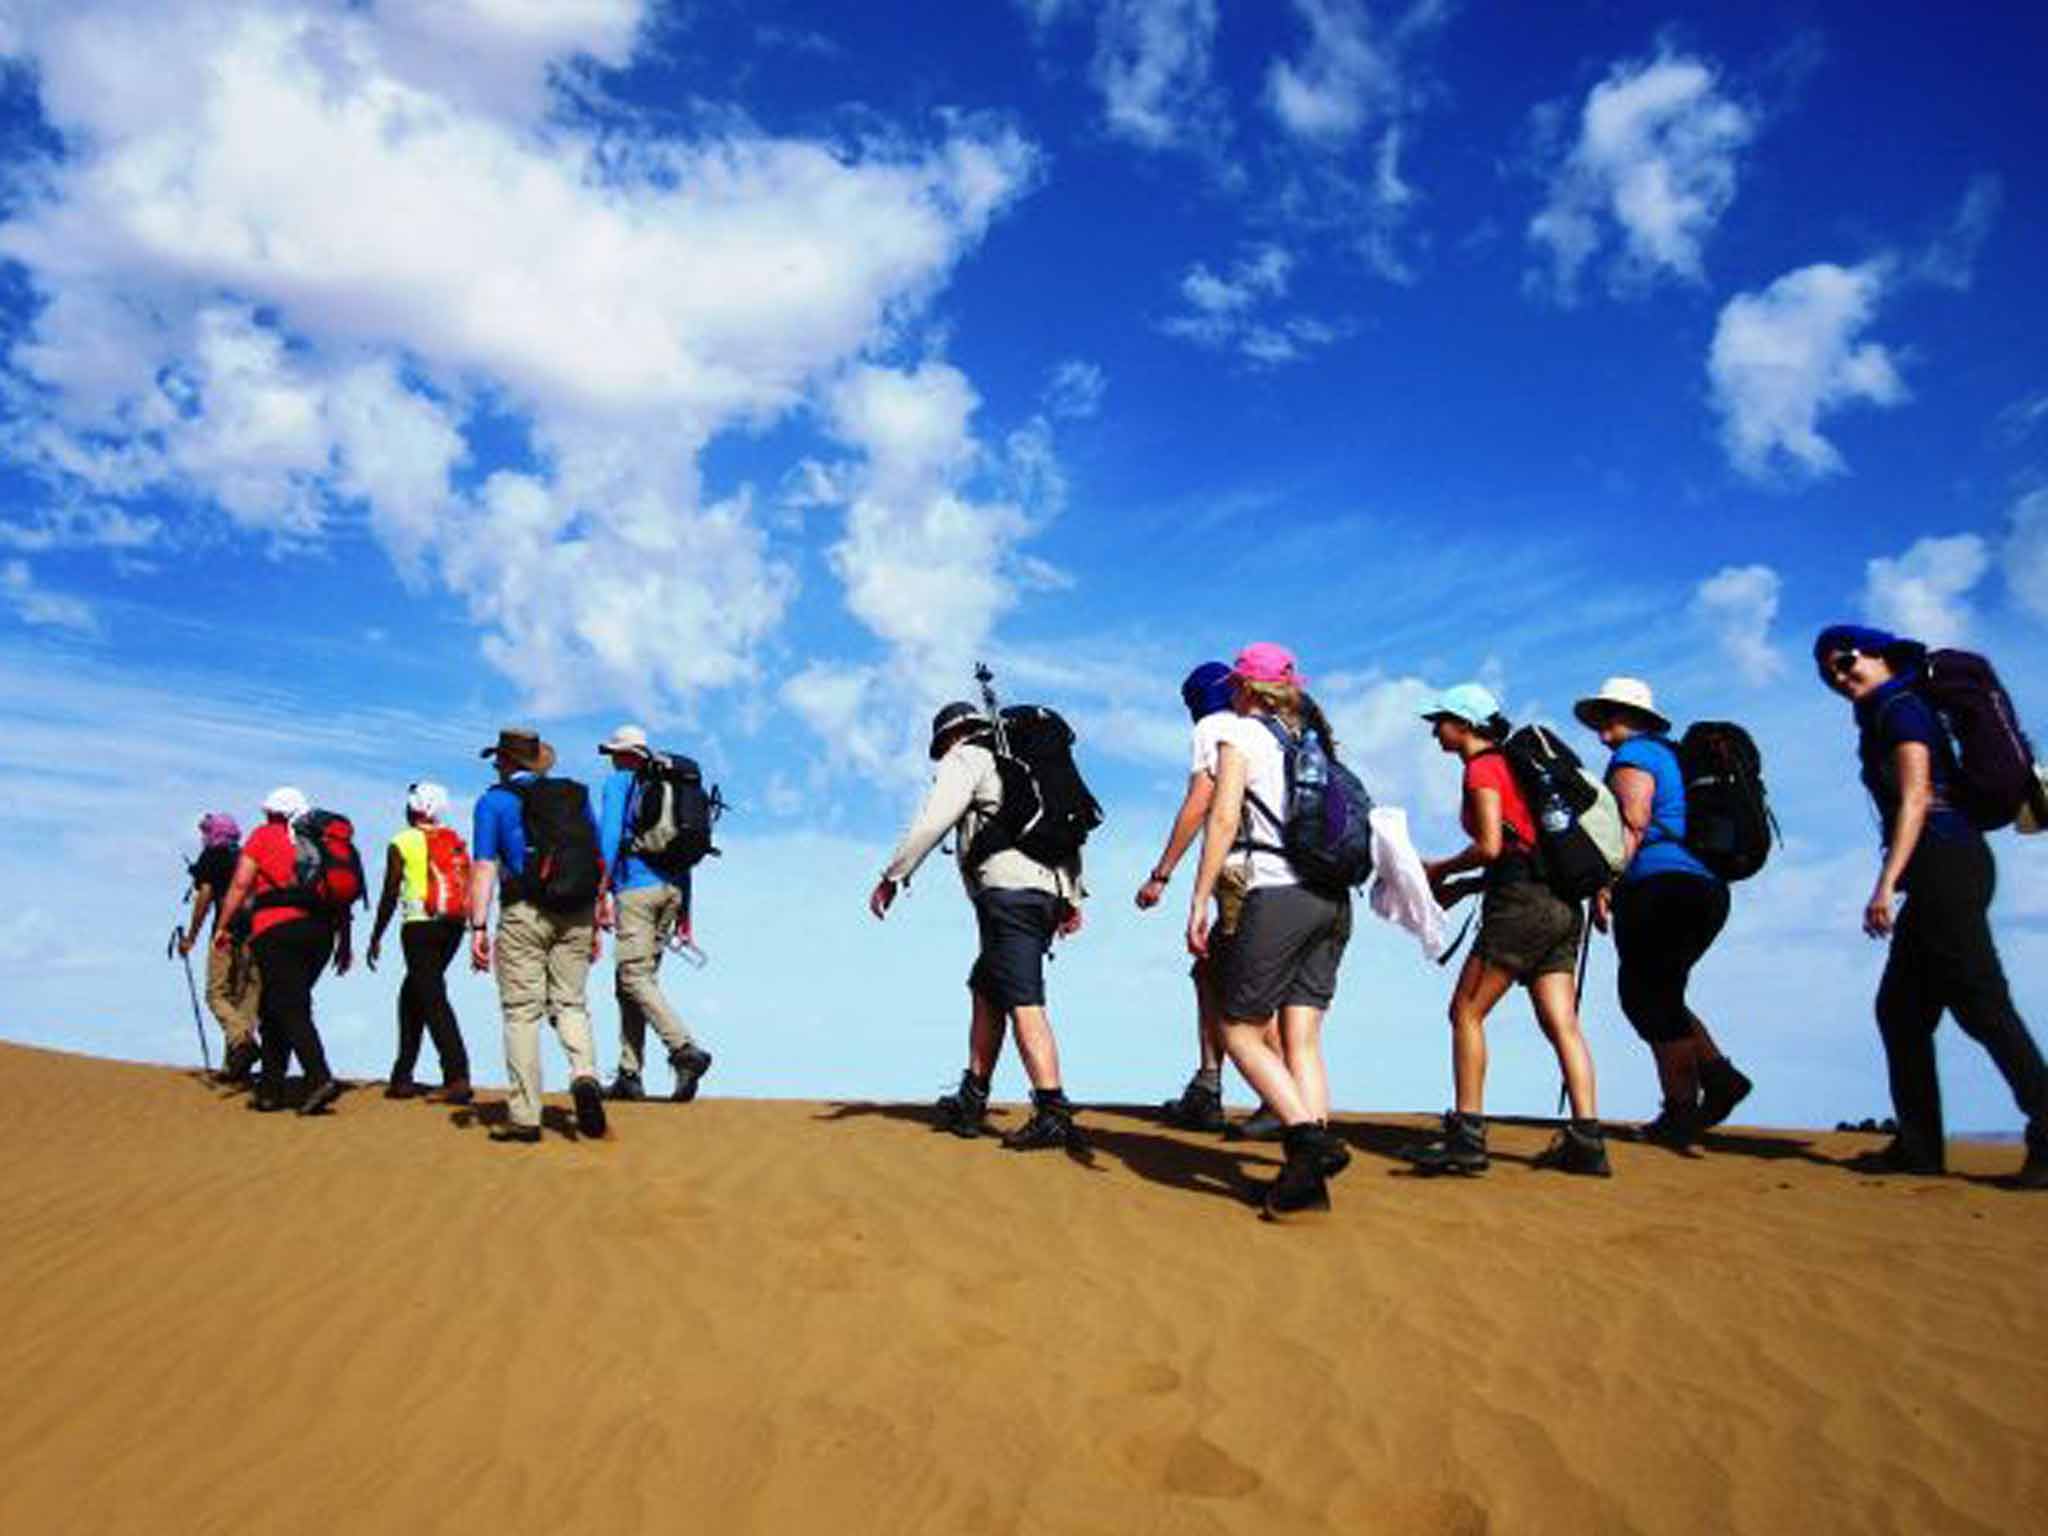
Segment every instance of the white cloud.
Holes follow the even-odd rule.
[[[1984,540],[1973,533],[1941,538],[1920,538],[1902,555],[1868,560],[1861,606],[1871,622],[1931,645],[1954,644],[1966,638],[1973,617],[1968,595],[1989,567],[1991,554]]]
[[[1924,280],[1959,291],[1967,291],[1973,283],[1976,259],[1995,225],[2003,200],[2002,180],[1996,175],[1985,173],[1973,177],[1948,228],[1923,251],[1913,270]]]
[[[1995,429],[2000,439],[2008,445],[2017,445],[2027,441],[2044,422],[2048,422],[2048,390],[2043,390],[2017,400],[2003,409],[1996,418]]]
[[[152,516],[135,514],[111,503],[85,500],[52,501],[33,508],[22,521],[0,521],[0,546],[31,553],[56,549],[97,548],[130,554],[156,544],[164,533],[161,521]]]
[[[1218,139],[1222,107],[1210,77],[1218,20],[1217,0],[1104,0],[1089,76],[1102,96],[1109,132],[1148,149],[1207,148]]]
[[[1858,402],[1893,407],[1909,397],[1890,351],[1882,344],[1858,340],[1873,318],[1887,287],[1887,266],[1875,261],[1849,268],[1823,262],[1785,274],[1760,294],[1738,294],[1722,308],[1707,361],[1714,402],[1723,417],[1723,442],[1736,468],[1752,478],[1766,478],[1782,466],[1812,477],[1838,472],[1844,467],[1839,452],[1819,431],[1821,417]]]
[[[2009,531],[2002,552],[2003,571],[2008,587],[2021,604],[2039,618],[2048,622],[2048,489],[2036,489],[2022,496],[2012,508]]]
[[[1012,131],[953,115],[930,138],[838,143],[773,137],[746,126],[683,137],[591,110],[544,118],[596,63],[626,63],[647,19],[639,0],[470,0],[339,8],[309,0],[91,0],[28,12],[6,35],[66,146],[0,231],[0,255],[21,264],[42,305],[8,365],[33,414],[15,422],[0,449],[81,495],[115,503],[165,489],[276,538],[319,539],[337,501],[359,501],[402,571],[446,583],[493,632],[485,652],[545,706],[619,701],[653,714],[699,690],[752,676],[754,650],[782,618],[795,578],[756,526],[748,494],[708,495],[698,455],[720,433],[753,429],[812,404],[853,360],[893,344],[1003,209],[1033,184],[1037,154]],[[521,472],[458,488],[474,440],[511,416],[529,435]]]
[[[1727,566],[1699,583],[1692,600],[1692,612],[1714,634],[1724,654],[1748,683],[1759,686],[1775,680],[1784,670],[1784,656],[1771,641],[1770,631],[1778,611],[1782,587],[1781,577],[1768,565]]]
[[[1738,155],[1756,130],[1752,115],[1722,94],[1714,67],[1698,58],[1661,53],[1649,61],[1619,63],[1589,92],[1579,118],[1578,136],[1551,175],[1548,203],[1529,223],[1527,237],[1550,257],[1548,278],[1531,277],[1566,304],[1574,300],[1581,272],[1616,231],[1622,246],[1610,265],[1610,286],[1620,293],[1639,289],[1662,274],[1697,284],[1704,281],[1701,248],[1736,196]]]
[[[1272,313],[1270,307],[1287,296],[1295,259],[1285,248],[1269,243],[1251,249],[1222,274],[1197,261],[1186,270],[1177,286],[1184,308],[1160,322],[1160,331],[1209,350],[1233,352],[1256,366],[1270,367],[1304,359],[1311,350],[1329,345],[1344,334],[1343,327],[1305,315],[1282,316]]]
[[[1309,28],[1309,42],[1296,59],[1277,59],[1268,66],[1265,91],[1268,106],[1290,134],[1333,145],[1355,141],[1372,117],[1389,109],[1399,94],[1395,62],[1372,39],[1370,15],[1360,0],[1294,0],[1295,9]]]
[[[1107,388],[1107,375],[1101,365],[1084,359],[1073,358],[1064,360],[1055,368],[1044,393],[1044,406],[1050,416],[1060,419],[1086,419],[1098,414]]]
[[[96,635],[102,626],[91,604],[74,596],[50,592],[38,585],[27,562],[14,558],[0,565],[0,596],[21,622],[31,627],[60,629],[83,635]]]

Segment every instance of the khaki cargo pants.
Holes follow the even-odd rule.
[[[207,944],[206,1003],[219,1024],[230,1047],[252,1043],[257,1026],[260,983],[256,962],[250,944],[241,941],[225,951]]]
[[[620,1012],[620,1070],[637,1075],[642,1072],[646,1030],[650,1023],[671,1056],[693,1044],[691,1033],[660,991],[658,974],[664,950],[682,918],[682,896],[678,887],[665,883],[619,892],[615,898],[615,990]]]
[[[528,902],[515,902],[501,909],[494,963],[503,1014],[504,1052],[510,1086],[508,1110],[512,1125],[537,1128],[541,1122],[542,1080],[539,1029],[544,1016],[552,1023],[568,1061],[572,1079],[598,1076],[585,997],[594,928],[594,913],[551,914]]]

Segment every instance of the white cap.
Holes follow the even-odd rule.
[[[300,789],[290,786],[281,786],[272,790],[262,803],[262,808],[267,815],[279,817],[289,821],[297,819],[310,809],[310,802]]]
[[[597,749],[602,753],[637,752],[645,755],[650,747],[644,728],[637,724],[621,724]]]
[[[406,801],[407,811],[424,820],[438,820],[448,802],[448,792],[442,785],[429,781],[418,781],[410,786]]]

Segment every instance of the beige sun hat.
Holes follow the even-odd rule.
[[[596,749],[602,754],[638,753],[644,755],[649,752],[649,741],[645,730],[639,724],[621,724]]]
[[[1599,717],[1604,712],[1620,710],[1632,713],[1648,723],[1650,729],[1661,733],[1669,730],[1671,722],[1656,709],[1652,687],[1641,679],[1616,675],[1607,679],[1596,694],[1579,700],[1574,707],[1575,716],[1590,729],[1597,730]]]

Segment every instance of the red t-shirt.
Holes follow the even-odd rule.
[[[1504,754],[1495,751],[1481,754],[1466,762],[1464,774],[1465,799],[1461,819],[1468,836],[1477,836],[1471,809],[1471,791],[1481,788],[1495,790],[1500,797],[1502,821],[1510,844],[1526,851],[1534,848],[1537,839],[1534,817]]]
[[[268,820],[246,838],[241,852],[255,862],[258,875],[251,892],[252,899],[272,891],[290,887],[296,883],[296,844],[288,824]],[[306,918],[311,914],[303,907],[281,905],[258,908],[251,917],[251,937],[257,936],[282,924]]]

